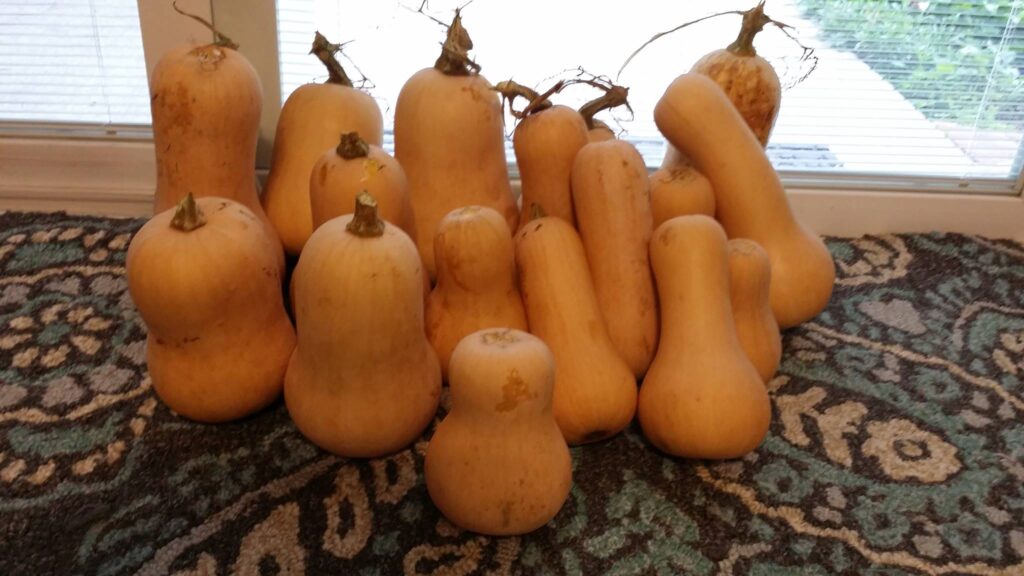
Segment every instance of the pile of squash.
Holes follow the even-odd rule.
[[[228,39],[219,34],[211,45],[182,47],[163,56],[151,79],[157,169],[156,214],[132,239],[127,259],[128,288],[148,329],[147,360],[156,394],[176,413],[201,422],[224,422],[258,411],[282,396],[300,433],[325,450],[348,457],[373,458],[403,449],[420,437],[437,413],[443,380],[450,386],[451,408],[430,439],[425,458],[426,485],[435,504],[455,525],[486,534],[520,534],[546,524],[565,502],[572,482],[569,446],[599,441],[621,432],[636,416],[647,440],[666,454],[687,458],[731,459],[755,450],[767,432],[772,413],[766,385],[782,357],[780,331],[816,316],[830,299],[835,267],[822,241],[798,223],[763,148],[778,110],[779,80],[746,40],[709,55],[668,86],[653,115],[670,148],[662,168],[650,176],[637,149],[582,113],[537,95],[515,128],[513,140],[523,188],[517,205],[505,161],[502,100],[467,54],[472,44],[457,11],[436,64],[413,75],[397,97],[394,158],[382,149],[383,117],[373,98],[353,85],[332,55],[337,48],[318,34],[312,51],[329,67],[330,79],[295,90],[282,109],[267,186],[260,198],[253,169],[262,94],[256,72]],[[744,29],[759,22],[760,5],[745,16]],[[284,253],[298,259],[288,284]]]

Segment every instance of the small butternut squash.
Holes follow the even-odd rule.
[[[135,234],[128,249],[126,265],[129,292],[148,330],[146,349],[147,364],[156,393],[171,409],[189,419],[205,422],[221,422],[240,418],[264,407],[279,397],[288,360],[295,345],[295,334],[282,303],[280,268],[275,257],[275,243],[250,209],[230,199],[210,197],[194,200],[190,193],[176,207],[157,214]]]
[[[658,337],[658,314],[655,290],[649,262],[648,247],[653,228],[647,171],[643,160],[636,148],[626,141],[617,139],[587,144],[577,153],[572,172],[572,189],[577,221],[600,310],[615,348],[637,378],[645,373],[655,353]]]
[[[516,260],[521,290],[531,332],[542,339],[552,349],[557,365],[553,404],[555,418],[568,443],[573,445],[597,441],[612,436],[626,427],[632,419],[636,408],[637,390],[635,377],[627,364],[618,354],[608,334],[590,275],[583,245],[575,229],[561,218],[541,217],[524,226],[516,238]]]
[[[438,270],[437,283],[427,300],[425,313],[427,336],[439,356],[443,374],[447,379],[449,359],[456,345],[466,336],[483,328],[502,327],[527,330],[527,322],[520,294],[516,283],[513,239],[503,216],[492,209],[480,206],[469,206],[452,211],[440,222],[435,237],[435,254]]]
[[[661,344],[641,387],[638,414],[644,435],[659,449],[672,455],[690,458],[721,459],[737,458],[756,448],[767,432],[771,416],[771,407],[766,388],[754,367],[747,358],[737,337],[730,303],[728,261],[725,232],[713,219],[702,215],[677,217],[664,223],[655,231],[650,244],[651,257],[660,297],[662,320]]]
[[[771,275],[770,264],[767,254],[756,242],[748,239],[733,239],[728,242],[730,285],[730,296],[737,334],[742,348],[757,370],[762,380],[767,383],[777,371],[782,356],[782,347],[780,330],[772,312],[769,299]]]
[[[568,447],[552,414],[552,393],[555,376],[554,358],[546,345],[539,339],[525,332],[504,327],[473,332],[459,343],[452,355],[450,388],[452,409],[436,429],[427,448],[424,464],[424,475],[429,495],[435,504],[453,524],[475,532],[491,535],[523,534],[541,527],[554,517],[567,499],[572,482],[571,459]]]
[[[376,203],[369,194],[359,194],[354,214],[337,217],[323,224],[311,236],[294,271],[297,344],[285,377],[285,400],[289,413],[302,434],[323,449],[347,457],[378,457],[406,447],[422,433],[435,414],[442,386],[439,362],[424,333],[422,267],[414,244],[404,232],[378,218]]]
[[[434,66],[415,73],[400,90],[395,109],[395,157],[406,171],[416,222],[416,243],[431,278],[435,278],[434,236],[438,224],[444,216],[454,209],[469,205],[479,205],[493,208],[505,217],[510,230],[516,230],[519,216],[508,175],[504,144],[503,114],[499,98],[485,78],[479,74],[479,67],[467,56],[472,43],[457,10],[440,56]]]
[[[781,99],[781,85],[777,74],[769,62],[759,55],[753,45],[753,40],[766,24],[775,22],[764,11],[764,0],[761,0],[755,7],[744,12],[741,28],[736,40],[726,48],[712,51],[701,58],[691,67],[691,72],[700,73],[710,78],[718,84],[754,133],[762,147],[766,146],[780,109]]]
[[[217,42],[203,45],[182,45],[163,55],[153,70],[150,84],[152,125],[157,173],[154,213],[161,213],[176,206],[189,192],[196,198],[211,196],[228,198],[244,205],[265,224],[280,266],[283,270],[283,255],[277,234],[260,205],[255,172],[255,160],[262,103],[262,88],[256,71],[246,58],[237,51],[238,46],[215,30]]]
[[[701,214],[714,217],[715,213],[715,197],[710,183],[707,178],[691,165],[685,165],[659,169],[650,175],[651,199],[651,209],[654,227],[676,216]]]
[[[830,299],[835,277],[835,267],[830,253],[820,238],[805,228],[795,219],[780,180],[759,142],[721,89],[707,77],[696,73],[687,73],[673,81],[655,107],[655,123],[664,136],[694,163],[712,184],[716,199],[716,215],[730,238],[751,238],[765,249],[772,264],[771,302],[774,315],[782,329],[795,326],[812,318],[822,311]]]
[[[356,88],[334,56],[337,47],[317,32],[313,45],[313,51],[328,69],[329,77],[325,83],[309,83],[299,87],[289,96],[282,109],[277,127],[271,164],[262,201],[267,214],[277,230],[288,253],[297,256],[314,228],[310,198],[310,180],[313,166],[325,151],[337,145],[339,133],[358,132],[365,141],[379,147],[383,140],[383,116],[375,100],[368,94]]]
[[[314,230],[331,218],[352,213],[357,195],[362,191],[368,192],[377,202],[380,217],[402,229],[411,237],[415,237],[415,223],[408,191],[407,181],[403,170],[396,160],[379,146],[367,143],[356,131],[342,134],[339,145],[323,153],[313,166],[309,182],[310,200]]]

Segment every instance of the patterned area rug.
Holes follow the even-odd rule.
[[[1024,574],[1024,249],[1018,244],[951,235],[884,236],[830,241],[840,274],[832,305],[817,320],[787,333],[782,371],[770,384],[775,412],[770,435],[757,451],[741,461],[717,463],[674,460],[652,450],[635,427],[611,441],[573,450],[575,484],[568,504],[548,526],[526,537],[497,539],[460,532],[442,519],[428,498],[420,473],[428,435],[411,449],[381,460],[349,461],[327,455],[301,438],[280,404],[242,422],[217,426],[193,425],[170,412],[154,397],[144,365],[144,330],[127,293],[123,273],[125,248],[142,221],[11,213],[0,215],[0,573],[5,574],[500,574]]]

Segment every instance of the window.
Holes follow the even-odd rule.
[[[787,87],[768,153],[787,181],[882,187],[1013,193],[1024,157],[1024,32],[1020,29],[1024,2],[1018,0],[988,2],[920,1],[772,0],[765,9],[773,18],[790,25],[801,41],[815,49],[819,65],[803,82],[795,82],[809,69],[799,46],[771,26],[757,37],[757,50],[775,66]],[[580,66],[591,72],[614,75],[628,54],[655,33],[716,11],[750,8],[752,1],[666,3],[656,0],[634,0],[626,10],[612,12],[596,3],[524,0],[513,5],[479,1],[468,7],[463,16],[475,43],[475,57],[492,83],[510,77],[528,85],[544,86],[565,69]],[[344,51],[373,81],[373,90],[389,120],[399,88],[414,71],[433,63],[444,30],[415,11],[418,0],[370,3],[347,0],[277,0],[283,98],[300,84],[326,77],[315,58],[307,55],[313,31],[319,29],[334,41],[355,40]],[[663,140],[653,125],[650,112],[665,86],[706,52],[730,44],[738,29],[740,17],[729,15],[698,23],[652,44],[627,67],[619,80],[630,88],[635,117],[616,113],[619,125],[653,166],[661,162]],[[429,13],[447,21],[456,3],[431,1]],[[557,101],[576,105],[593,94],[572,87]]]
[[[0,3],[0,121],[68,123],[109,125],[120,124],[149,125],[150,116],[146,70],[136,0],[9,0]]]

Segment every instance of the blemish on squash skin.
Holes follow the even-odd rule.
[[[511,518],[514,506],[514,502],[510,501],[505,501],[501,506],[502,526],[508,526],[511,522]]]
[[[502,387],[503,399],[495,406],[495,410],[499,412],[507,412],[513,410],[523,401],[532,399],[536,397],[536,393],[531,394],[528,386],[519,374],[518,370],[514,368],[509,373],[506,382]]]

